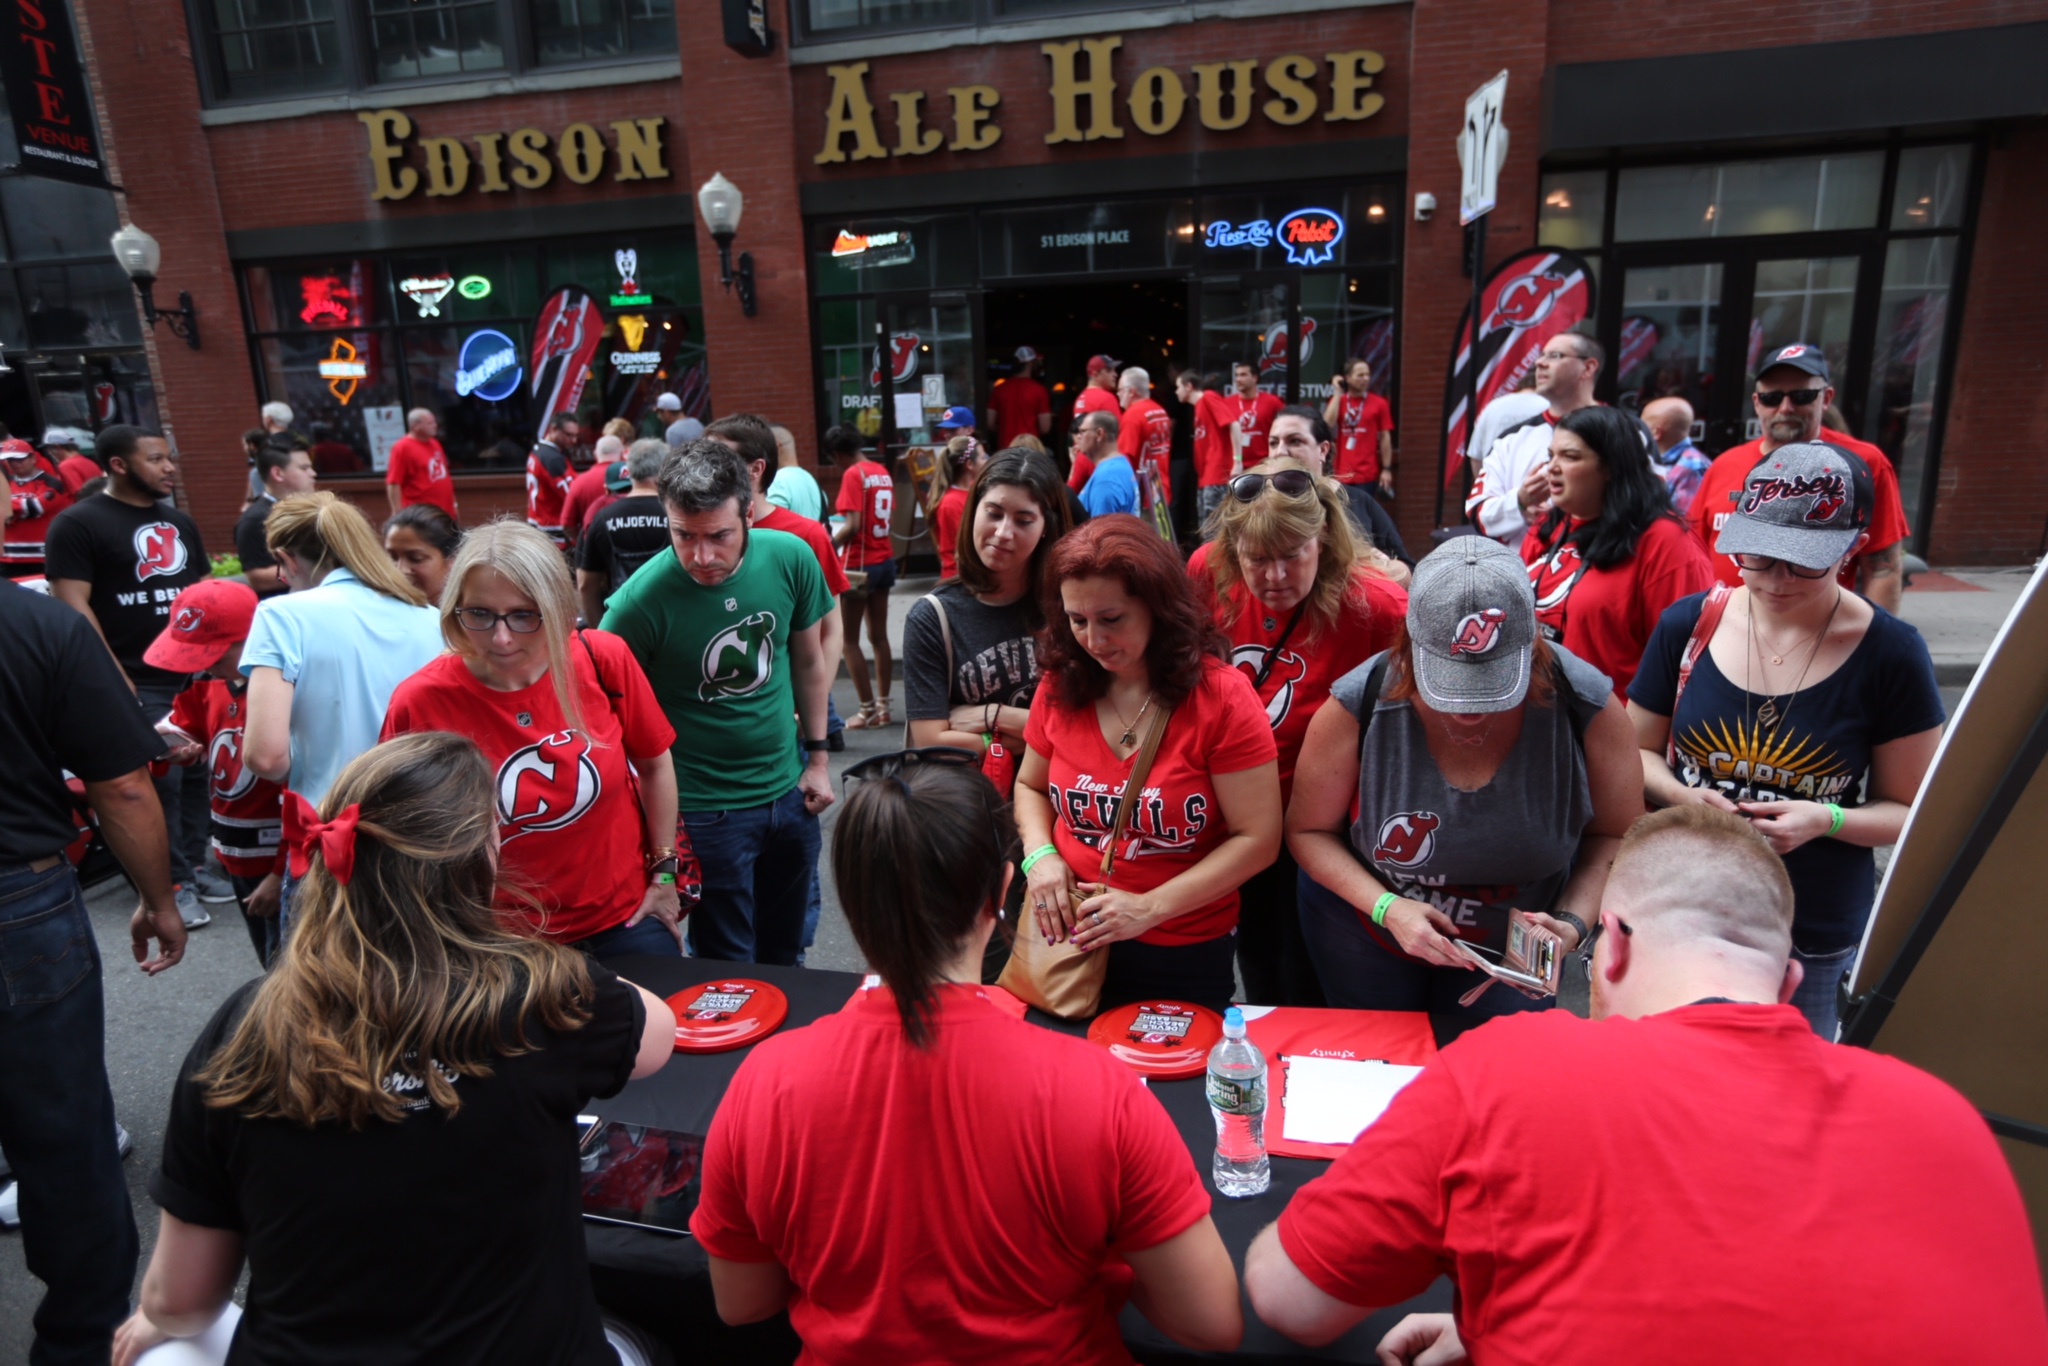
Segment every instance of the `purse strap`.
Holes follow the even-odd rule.
[[[930,605],[935,615],[945,648],[946,660],[945,690],[949,706],[955,671],[954,645],[948,615],[936,591],[925,595],[922,601]],[[906,750],[912,747],[910,739],[910,720],[907,714],[904,723],[904,746]]]
[[[1678,705],[1695,666],[1709,646],[1731,600],[1733,589],[1725,584],[1718,584],[1708,594],[1702,603],[1700,614],[1681,654],[1672,706],[1666,750],[1666,761],[1675,773],[1677,766],[1675,740]]]
[[[1155,714],[1153,722],[1139,750],[1120,799],[1109,836],[1104,845],[1100,869],[1101,881],[1106,885],[1109,881],[1117,847],[1162,741],[1172,714],[1172,707],[1162,707]]]

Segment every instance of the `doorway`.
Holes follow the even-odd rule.
[[[1189,365],[1188,288],[1184,277],[1095,281],[1084,283],[990,290],[983,296],[988,364],[987,387],[1019,370],[1015,350],[1028,345],[1042,357],[1042,378],[1052,398],[1053,430],[1047,443],[1064,465],[1065,437],[1075,396],[1086,383],[1086,363],[1092,355],[1108,355],[1124,367],[1136,365],[1150,372],[1154,398],[1172,407],[1172,373]]]

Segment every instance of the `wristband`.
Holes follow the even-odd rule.
[[[993,741],[992,733],[988,732],[984,732],[981,736],[984,755],[991,749]]]
[[[1393,903],[1399,899],[1398,895],[1393,892],[1385,892],[1376,901],[1370,915],[1370,919],[1375,926],[1384,928],[1386,913]]]
[[[652,879],[652,885],[664,887],[674,887],[677,882],[677,875],[672,872],[656,873]]]
[[[1845,818],[1845,813],[1840,805],[1832,803],[1824,803],[1825,809],[1830,813],[1831,823],[1826,836],[1831,838],[1837,835],[1842,828]]]
[[[1020,870],[1027,878],[1033,868],[1044,856],[1057,853],[1055,844],[1047,843],[1029,852],[1021,861]]]

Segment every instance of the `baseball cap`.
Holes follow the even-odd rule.
[[[247,639],[259,600],[253,589],[230,579],[208,578],[186,588],[173,600],[170,623],[146,649],[143,660],[151,666],[186,675],[212,668],[230,647]]]
[[[1026,364],[1039,359],[1039,353],[1032,347],[1028,345],[1021,345],[1013,352],[1014,358],[1017,362]]]
[[[57,446],[83,450],[90,449],[91,443],[76,429],[66,426],[53,426],[45,432],[41,443],[46,447]]]
[[[680,412],[683,408],[679,398],[675,393],[664,392],[657,397],[654,405],[657,410]]]
[[[1829,443],[1817,442],[1780,446],[1753,466],[1736,506],[1719,533],[1715,545],[1716,553],[1764,555],[1810,569],[1823,569],[1841,559],[1868,523],[1874,502],[1874,486],[1867,465],[1853,453]]]
[[[613,463],[606,468],[603,478],[604,485],[607,491],[613,493],[624,493],[630,490],[633,482],[625,461],[621,460]]]
[[[0,459],[16,460],[30,458],[36,454],[35,448],[26,441],[19,438],[9,438],[0,442]]]
[[[1086,364],[1086,374],[1091,377],[1106,370],[1117,370],[1122,363],[1116,359],[1105,354],[1099,354],[1089,358]]]
[[[1432,709],[1469,715],[1511,710],[1522,702],[1529,684],[1536,627],[1533,588],[1519,555],[1484,535],[1467,535],[1448,540],[1417,564],[1411,582],[1406,620],[1417,687]]]
[[[976,425],[974,413],[968,407],[956,405],[948,408],[935,425],[937,429],[961,429],[972,430]]]
[[[1830,371],[1824,352],[1818,347],[1802,342],[1796,342],[1779,348],[1765,356],[1755,372],[1759,376],[1778,366],[1789,366],[1816,377],[1825,383],[1831,383]]]
[[[678,446],[702,437],[704,432],[704,424],[696,418],[686,416],[669,425],[665,433],[665,440],[672,446]]]

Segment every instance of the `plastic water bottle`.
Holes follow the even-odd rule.
[[[1270,1163],[1262,1137],[1267,1095],[1267,1064],[1257,1047],[1246,1038],[1242,1013],[1234,1006],[1225,1012],[1222,1040],[1210,1051],[1207,1070],[1207,1097],[1216,1123],[1217,1139],[1211,1173],[1217,1192],[1232,1198],[1246,1198],[1264,1193],[1270,1186]]]

